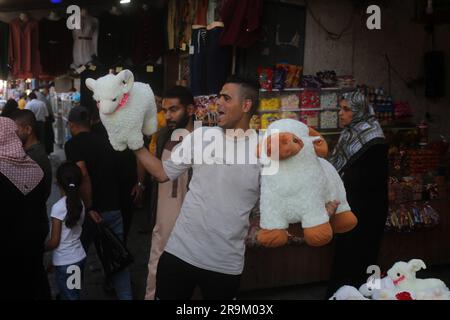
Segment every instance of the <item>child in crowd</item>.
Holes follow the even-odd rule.
[[[60,188],[63,197],[53,205],[51,212],[51,236],[46,245],[46,251],[53,250],[53,264],[55,267],[55,276],[60,294],[61,300],[79,300],[82,280],[82,272],[86,258],[86,254],[80,240],[85,213],[85,208],[81,200],[79,192],[82,179],[82,172],[76,164],[69,162],[65,162],[57,169],[57,182]]]

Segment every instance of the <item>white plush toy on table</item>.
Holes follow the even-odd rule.
[[[362,295],[373,300],[415,300],[414,295],[409,292],[403,291],[399,291],[394,284],[391,278],[387,277],[374,281],[374,277],[369,277],[366,283],[360,286],[359,291]]]
[[[93,97],[96,102],[99,110],[100,118],[108,133],[109,139],[112,146],[116,151],[124,151],[127,147],[135,151],[144,145],[143,134],[149,136],[157,131],[157,111],[156,104],[153,92],[149,85],[134,81],[133,73],[129,70],[123,70],[117,75],[109,74],[96,80],[90,78],[86,80],[86,84],[89,89],[93,91]]]
[[[345,285],[338,289],[335,294],[331,297],[330,296],[329,300],[370,300],[366,298],[356,289],[357,288],[351,286]]]
[[[444,282],[438,279],[431,278],[427,279],[416,279],[416,272],[422,269],[426,269],[425,263],[419,259],[413,259],[408,262],[401,261],[394,264],[392,268],[388,270],[387,274],[392,280],[397,289],[401,291],[408,291],[414,294],[417,300],[450,300],[450,292]]]
[[[257,239],[260,244],[273,247],[286,244],[287,236],[283,236],[290,224],[302,222],[305,242],[312,246],[322,246],[330,242],[334,233],[342,233],[347,232],[356,226],[357,221],[348,204],[343,183],[335,168],[327,161],[317,156],[314,147],[314,141],[321,137],[311,137],[309,133],[310,129],[300,121],[289,119],[282,119],[274,122],[269,126],[262,144],[259,148],[259,155],[261,159],[271,158],[271,161],[278,161],[279,168],[275,175],[261,175],[260,224],[262,229],[258,234]],[[334,216],[330,219],[325,204],[338,199],[340,203]]]

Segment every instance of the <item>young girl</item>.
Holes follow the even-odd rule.
[[[82,172],[76,164],[69,162],[64,162],[57,170],[57,181],[63,196],[60,200],[53,205],[51,212],[51,237],[46,244],[46,250],[53,250],[53,262],[56,272],[56,280],[62,300],[79,300],[82,278],[82,273],[86,256],[80,240],[85,213],[85,209],[80,197],[79,190],[82,179]]]

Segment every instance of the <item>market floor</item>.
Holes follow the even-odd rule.
[[[136,211],[134,214],[130,232],[128,239],[128,247],[134,257],[135,261],[130,267],[133,292],[134,299],[139,300],[144,299],[147,274],[147,267],[151,237],[148,210],[141,209]],[[240,292],[238,296],[238,300],[320,300],[324,299],[326,288],[326,283],[314,283],[310,284],[288,287],[267,289],[252,291]],[[82,292],[82,299],[89,300],[104,300],[115,299],[115,295],[109,291],[104,289],[104,277],[101,265],[96,255],[94,246],[92,246],[88,255]],[[418,278],[426,278],[431,277],[441,279],[450,287],[450,265],[445,266],[434,267],[418,272]],[[63,150],[59,149],[50,156],[54,172],[59,164],[64,161],[64,154]],[[54,183],[48,203],[48,211],[50,212],[51,207],[60,197],[59,191]],[[49,277],[54,297],[57,297],[57,290],[53,279],[53,275],[49,273]]]

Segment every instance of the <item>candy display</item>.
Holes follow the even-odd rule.
[[[266,113],[261,115],[261,129],[264,130],[273,122],[280,119],[280,114],[278,113]]]
[[[320,108],[320,102],[319,95],[317,91],[310,90],[306,90],[301,93],[300,98],[301,112],[300,116],[300,120],[309,126],[316,128],[319,126],[319,112],[317,109]],[[307,109],[316,109],[310,111]]]
[[[395,102],[394,105],[395,119],[397,123],[401,122],[402,123],[411,123],[412,121],[413,114],[412,109],[408,102]]]
[[[277,66],[275,69],[274,73],[273,84],[273,88],[279,90],[283,90],[286,84],[286,79],[288,71],[288,69],[283,66]]]
[[[320,129],[337,129],[338,127],[338,112],[336,111],[321,111],[320,116]]]
[[[258,69],[258,73],[259,83],[261,88],[270,91],[272,91],[273,87],[273,72],[272,68],[267,68],[259,67]]]
[[[279,100],[276,96],[275,98],[264,98],[260,99],[260,101],[259,110],[264,111],[268,110],[273,111],[271,110],[276,110],[280,109],[280,98]]]
[[[316,76],[310,75],[304,75],[302,78],[301,83],[301,87],[304,88],[311,88],[320,89],[322,85],[321,81]]]
[[[195,117],[197,121],[202,121],[205,126],[215,126],[217,123],[217,107],[216,103],[217,99],[217,96],[213,95],[211,96],[196,96],[194,99],[196,109],[195,113]]]
[[[404,232],[410,232],[426,228],[433,227],[439,224],[440,218],[438,213],[432,206],[427,203],[416,203],[415,202],[391,206],[390,205],[388,217],[386,222],[385,229],[389,231]]]
[[[351,89],[355,88],[355,82],[356,84],[354,77],[351,75],[346,75],[342,76],[338,76],[337,79],[337,86],[340,88],[347,89]]]
[[[284,87],[287,88],[296,88],[300,86],[300,82],[302,75],[303,67],[294,65],[282,64],[277,64],[276,66],[276,70],[284,70],[285,74],[286,74],[285,79]],[[282,71],[278,71],[280,75],[282,75]]]
[[[281,107],[283,110],[298,109],[300,106],[300,99],[298,94],[287,94],[281,96]]]
[[[439,163],[439,155],[437,151],[433,149],[419,149],[415,150],[409,150],[407,153],[409,171],[411,175],[423,174],[431,171],[435,171]]]
[[[327,88],[331,87],[335,87],[337,83],[337,79],[336,72],[334,71],[330,71],[326,70],[326,71],[317,72],[316,76],[321,82],[322,83],[322,87]]]
[[[337,107],[338,105],[338,98],[336,93],[322,93],[320,97],[320,107],[324,109],[332,109]]]

